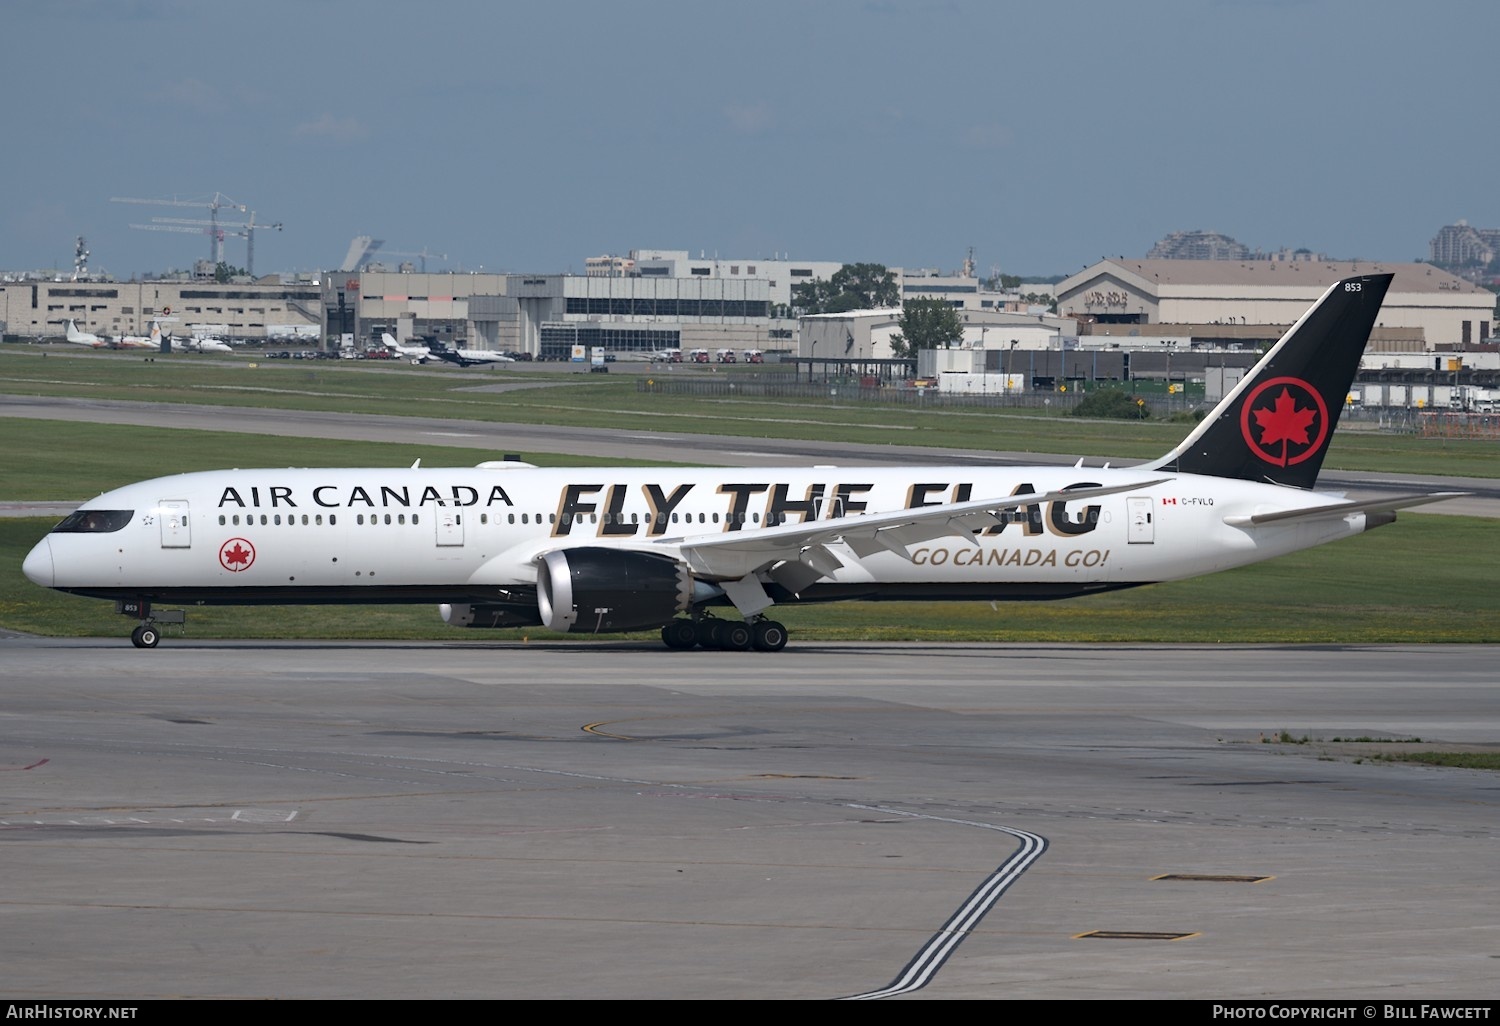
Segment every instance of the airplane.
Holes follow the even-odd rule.
[[[122,349],[146,349],[160,351],[162,337],[159,323],[153,320],[149,336],[127,335],[122,335],[114,342],[109,344],[111,348]]]
[[[172,340],[175,345],[188,352],[230,354],[235,352],[234,348],[225,340],[210,336],[195,336],[180,338],[174,336]]]
[[[444,348],[430,350],[430,356],[465,368],[478,365],[487,365],[516,362],[513,358],[497,351],[481,349],[471,349],[459,350]]]
[[[65,340],[70,343],[88,345],[94,348],[102,348],[107,346],[106,341],[96,334],[89,332],[80,332],[74,320],[70,319],[66,323]]]
[[[1392,523],[1398,510],[1465,494],[1447,492],[1357,500],[1313,489],[1359,361],[1393,274],[1366,274],[1335,282],[1181,443],[1159,459],[1137,466],[935,466],[763,468],[540,468],[508,459],[465,468],[243,469],[188,473],[128,485],[89,499],[26,555],[22,572],[37,585],[116,602],[117,611],[138,619],[131,638],[136,647],[156,647],[161,623],[182,623],[182,610],[152,611],[157,604],[436,603],[446,623],[477,628],[540,626],[576,635],[658,630],[667,647],[778,651],[788,643],[787,628],[767,613],[779,604],[850,599],[1011,600],[1055,599],[1183,579],[1285,555]],[[727,606],[740,620],[715,615]]]
[[[433,354],[429,347],[422,345],[403,346],[389,332],[382,334],[382,342],[388,350],[410,360],[414,364],[424,364]]]

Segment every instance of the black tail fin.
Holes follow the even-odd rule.
[[[1144,468],[1275,483],[1307,489],[1314,485],[1366,345],[1393,274],[1374,274],[1343,279],[1329,288],[1315,305],[1297,322],[1174,451]]]

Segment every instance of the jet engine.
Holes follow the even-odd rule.
[[[439,605],[439,612],[444,622],[457,627],[488,628],[503,628],[533,626],[540,625],[541,619],[536,609],[530,605],[502,604],[444,604]]]
[[[550,551],[539,560],[537,601],[543,625],[555,631],[596,633],[630,631],[660,627],[690,608],[694,584],[687,566],[674,559],[659,554],[594,547],[582,547]]]

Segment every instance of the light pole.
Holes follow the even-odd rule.
[[[981,342],[980,346],[981,358],[981,380],[982,390],[987,400],[989,374],[988,369],[986,341],[987,325],[981,325]],[[972,368],[972,360],[970,365]]]

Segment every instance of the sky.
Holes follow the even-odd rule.
[[[653,248],[723,257],[861,262],[956,272],[971,250],[979,274],[1069,275],[1104,257],[1140,257],[1171,231],[1219,231],[1254,249],[1306,248],[1338,259],[1421,260],[1443,224],[1500,227],[1500,139],[1493,104],[1500,5],[1488,0],[824,0],[424,0],[5,0],[0,193],[0,269],[71,268],[75,237],[86,237],[91,268],[122,278],[190,266],[211,253],[207,235],[133,229],[158,217],[207,219],[215,196],[245,208],[219,210],[220,220],[284,226],[254,233],[257,274],[337,268],[355,235],[371,235],[428,270],[582,274],[586,257]],[[223,257],[243,267],[246,240],[229,236]],[[181,201],[178,207],[113,202],[114,197]]]

